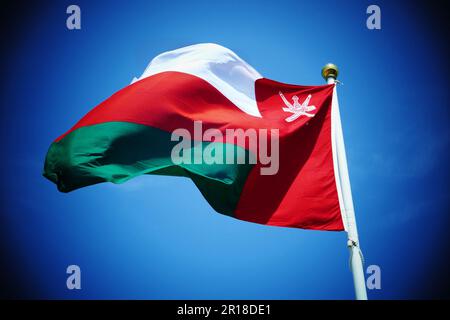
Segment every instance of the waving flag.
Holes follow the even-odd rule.
[[[344,230],[344,223],[339,178],[336,173],[338,162],[335,149],[332,105],[337,103],[334,97],[334,84],[315,86],[301,86],[282,83],[264,78],[254,69],[230,50],[216,44],[199,44],[164,53],[154,58],[141,76],[90,111],[68,131],[56,139],[49,148],[44,167],[44,176],[56,184],[59,190],[64,192],[106,181],[120,183],[142,174],[158,174],[190,177],[211,206],[218,212],[243,220],[270,225],[325,230]],[[177,153],[183,133],[188,133],[192,140],[191,148]],[[219,150],[225,155],[232,154],[239,160],[228,162],[217,161]],[[261,153],[263,139],[267,141],[267,151]],[[194,161],[180,161],[190,155],[194,155]],[[233,139],[228,138],[230,131],[234,133]],[[254,137],[260,140],[252,144]]]

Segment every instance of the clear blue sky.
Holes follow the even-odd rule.
[[[346,245],[346,234],[262,226],[240,221],[215,213],[189,179],[158,176],[143,176],[122,185],[101,184],[66,194],[59,193],[53,184],[41,176],[45,155],[51,142],[93,107],[140,75],[152,57],[162,52],[195,43],[214,42],[232,49],[265,77],[279,81],[306,85],[323,84],[319,69],[327,62],[335,62],[341,70],[340,79],[345,85],[338,87],[350,175],[361,241],[367,265],[378,264],[382,272],[382,290],[368,292],[371,299],[449,297],[448,279],[449,257],[449,130],[448,51],[445,46],[443,24],[432,14],[433,4],[426,9],[411,2],[375,1],[382,10],[382,31],[370,31],[365,27],[367,1],[279,1],[58,1],[52,4],[18,5],[4,12],[1,63],[1,134],[0,235],[2,296],[41,298],[284,299],[352,299],[354,295]],[[70,264],[80,265],[82,272],[82,291],[67,291],[65,269]],[[77,3],[82,10],[82,31],[66,30],[66,6]]]

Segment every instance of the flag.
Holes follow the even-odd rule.
[[[242,220],[269,225],[321,230],[344,230],[344,221],[341,208],[342,198],[339,184],[333,109],[336,104],[334,84],[314,86],[306,86],[287,84],[263,78],[257,71],[229,49],[215,44],[198,44],[160,54],[152,60],[142,75],[91,110],[69,130],[51,143],[46,157],[43,175],[56,184],[60,191],[66,192],[103,182],[122,183],[142,174],[156,174],[188,177],[193,181],[209,204],[218,212]]]

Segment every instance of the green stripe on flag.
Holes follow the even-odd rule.
[[[180,142],[171,140],[171,133],[155,128],[139,124],[124,122],[109,122],[100,124],[79,128],[69,134],[59,141],[53,143],[50,147],[46,158],[43,175],[57,185],[60,191],[67,192],[83,187],[107,181],[115,183],[122,183],[134,177],[144,174],[157,174],[188,177],[192,179],[206,199],[215,210],[223,214],[232,215],[237,205],[245,182],[253,164],[218,164],[184,164],[174,165],[171,159],[172,148]],[[225,154],[232,152],[239,157],[245,156],[249,160],[249,151],[236,145],[211,142],[198,142],[191,152],[196,148],[203,149],[212,144],[219,144]]]

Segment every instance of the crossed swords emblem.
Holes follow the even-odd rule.
[[[279,94],[285,104],[287,108],[282,107],[283,111],[292,113],[294,114],[285,119],[285,121],[290,122],[291,122],[303,115],[309,117],[314,117],[314,114],[310,113],[309,112],[316,109],[316,107],[312,105],[310,106],[308,105],[312,95],[308,95],[308,96],[301,105],[298,101],[299,100],[298,96],[294,96],[292,97],[293,103],[292,105],[286,98],[280,90]]]

